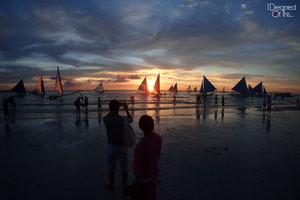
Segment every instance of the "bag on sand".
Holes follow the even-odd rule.
[[[123,125],[124,141],[124,146],[129,148],[133,147],[136,143],[136,139],[135,134],[132,127],[131,126],[128,122],[128,118],[127,117],[123,117]]]

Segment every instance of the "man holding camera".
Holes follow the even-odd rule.
[[[128,173],[127,169],[128,161],[127,155],[128,149],[124,145],[124,135],[123,130],[124,122],[123,118],[119,114],[119,107],[123,106],[125,113],[126,111],[128,123],[132,123],[133,120],[132,117],[128,111],[128,106],[126,103],[122,104],[116,100],[112,100],[109,104],[109,108],[110,112],[102,119],[106,127],[108,143],[107,148],[107,161],[109,170],[108,171],[109,180],[110,184],[106,186],[112,191],[114,190],[115,171],[117,160],[119,160],[121,170],[122,174],[123,186],[125,188],[127,184],[127,179]]]

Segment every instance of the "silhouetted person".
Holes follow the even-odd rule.
[[[78,97],[74,102],[75,108],[76,106],[76,111],[77,115],[80,115],[80,106],[81,102],[80,101],[80,97]]]
[[[267,110],[269,114],[271,112],[272,104],[272,100],[271,96],[268,96],[267,103]]]
[[[263,110],[266,110],[266,97],[264,95],[263,100],[263,105],[262,106]]]
[[[176,103],[176,94],[174,94],[173,97],[173,103]]]
[[[225,103],[225,99],[223,95],[222,96],[222,107],[224,107]]]
[[[134,102],[134,96],[130,96],[131,103],[133,106]]]
[[[200,95],[198,94],[196,97],[196,104],[200,105],[201,104],[202,104]]]
[[[102,111],[102,103],[100,97],[98,97],[98,111]]]
[[[218,107],[218,96],[216,94],[215,97],[214,107]]]
[[[156,188],[159,171],[158,165],[161,154],[162,139],[154,130],[154,123],[153,118],[147,115],[143,115],[139,121],[139,128],[143,131],[144,137],[142,137],[136,146],[134,152],[133,169],[135,177],[136,178],[135,183],[144,185],[145,189],[144,192],[139,193],[135,195],[134,199],[144,199],[155,200],[157,199]]]
[[[107,146],[107,155],[108,173],[110,184],[106,186],[113,192],[114,187],[115,169],[117,160],[119,160],[121,171],[122,172],[123,186],[125,188],[127,184],[127,178],[128,174],[127,169],[128,160],[127,155],[128,149],[124,146],[124,142],[123,125],[124,121],[123,117],[119,115],[119,107],[122,106],[117,100],[112,100],[109,104],[110,111],[103,119],[106,128],[107,134],[108,145]],[[126,119],[128,123],[132,123],[133,119],[128,111],[128,105],[124,102],[123,107],[127,115]]]
[[[86,95],[84,101],[85,110],[86,114],[88,111],[88,97]]]
[[[7,98],[4,98],[3,101],[3,109],[5,120],[7,119],[8,115],[8,102]]]

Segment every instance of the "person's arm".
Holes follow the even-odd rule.
[[[126,113],[129,120],[128,124],[129,123],[132,123],[133,121],[131,114],[128,112],[128,106],[126,102],[125,104],[124,102],[123,107]]]

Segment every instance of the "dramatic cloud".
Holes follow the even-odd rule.
[[[94,86],[98,80],[107,80],[107,89],[119,83],[126,82],[133,84],[132,88],[136,88],[136,84],[145,76],[154,76],[159,72],[164,72],[165,80],[180,80],[183,86],[189,85],[189,80],[193,80],[204,74],[215,76],[215,74],[228,74],[246,75],[259,77],[262,75],[270,79],[280,76],[280,80],[288,89],[288,84],[296,82],[300,86],[300,70],[299,66],[300,58],[300,20],[297,12],[293,12],[294,18],[273,18],[270,12],[266,10],[266,2],[252,0],[248,1],[232,0],[227,1],[213,0],[173,0],[159,1],[137,0],[120,1],[116,0],[106,1],[91,0],[87,3],[79,0],[69,1],[37,1],[5,0],[1,2],[0,15],[0,89],[8,88],[22,77],[26,83],[33,85],[41,73],[49,79],[48,86],[53,84],[51,77],[55,77],[57,64],[59,65],[62,77],[66,77],[65,86],[75,87],[90,88]],[[276,2],[283,5],[295,5],[296,0]],[[90,85],[85,81],[89,79],[94,79]],[[189,73],[184,82],[182,75]],[[163,88],[168,86],[162,81]]]

